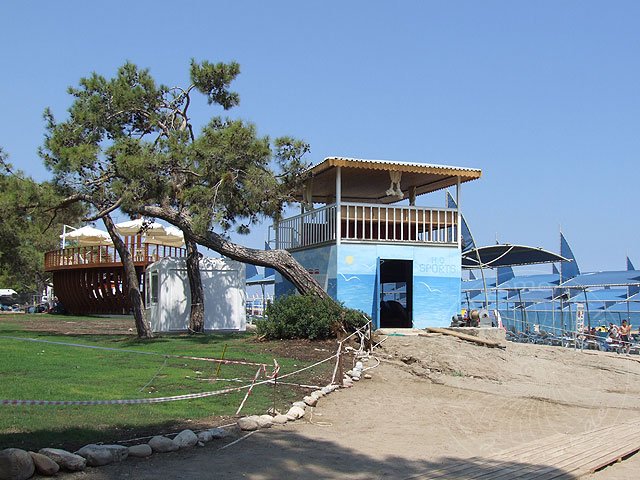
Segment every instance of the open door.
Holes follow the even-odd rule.
[[[380,259],[379,263],[378,288],[380,301],[379,306],[379,328],[410,328],[413,326],[412,317],[413,281],[413,262],[409,260]]]

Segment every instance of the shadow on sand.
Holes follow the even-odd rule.
[[[79,479],[113,480],[122,478],[149,479],[252,479],[266,480],[299,479],[393,479],[405,480],[437,478],[458,479],[476,478],[491,479],[497,478],[510,479],[527,470],[543,468],[547,474],[536,478],[555,478],[561,475],[565,479],[573,479],[577,477],[557,468],[533,463],[499,462],[476,457],[472,459],[450,457],[422,460],[387,455],[381,450],[379,455],[366,455],[352,448],[346,448],[333,442],[310,439],[292,430],[260,431],[221,451],[222,443],[211,442],[204,447],[164,454],[156,454],[146,459],[127,459],[123,463],[92,469],[62,478]],[[407,451],[411,451],[412,445],[406,445]]]

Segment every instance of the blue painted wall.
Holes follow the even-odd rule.
[[[330,245],[317,248],[292,252],[293,257],[302,265],[307,269],[307,270],[332,298],[337,299],[336,284],[336,245]],[[296,293],[296,288],[276,271],[275,282],[275,293],[276,297]]]
[[[424,328],[428,326],[448,326],[453,315],[458,313],[461,284],[461,264],[460,253],[457,248],[445,247],[394,245],[343,244],[338,247],[337,264],[337,298],[348,306],[362,310],[375,317],[377,305],[376,270],[378,259],[409,260],[413,261],[413,327]]]
[[[459,313],[461,288],[461,264],[460,251],[455,247],[360,244],[342,244],[338,246],[334,245],[292,253],[294,257],[305,267],[332,297],[342,302],[348,307],[355,308],[375,317],[378,299],[377,278],[377,269],[378,259],[409,260],[413,261],[413,327],[424,328],[430,326],[448,326],[453,315]],[[277,274],[275,289],[276,296],[284,295],[295,291],[292,285]]]

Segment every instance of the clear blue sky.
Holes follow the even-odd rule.
[[[148,69],[164,84],[185,84],[189,60],[238,61],[243,72],[233,87],[241,94],[241,106],[231,114],[257,123],[260,133],[276,136],[290,134],[310,142],[313,162],[335,155],[480,167],[484,178],[463,188],[463,209],[479,245],[501,242],[530,244],[558,251],[558,230],[561,225],[583,270],[622,269],[626,253],[640,267],[640,225],[637,215],[640,138],[640,2],[630,1],[455,1],[326,1],[107,2],[65,1],[2,2],[0,38],[2,65],[0,105],[0,143],[15,164],[40,181],[48,177],[36,152],[44,137],[43,109],[48,106],[61,118],[71,103],[65,89],[93,71],[110,77],[126,59]],[[221,111],[204,106],[192,112],[197,125]],[[258,230],[245,243],[261,246],[265,232]]]

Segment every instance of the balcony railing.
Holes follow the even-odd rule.
[[[458,244],[458,212],[454,209],[439,209],[410,206],[392,206],[373,204],[346,203],[341,206],[340,231],[341,242],[371,242],[375,243],[400,242],[415,244]],[[337,237],[337,205],[329,205],[296,216],[281,220],[275,228],[276,244],[278,248],[293,250],[335,242]]]
[[[47,271],[71,268],[89,268],[97,266],[114,265],[121,264],[121,258],[114,246],[87,246],[85,247],[72,247],[46,252],[44,262]],[[182,248],[146,243],[141,244],[131,244],[127,246],[136,265],[147,265],[165,257],[186,257],[186,250]]]

